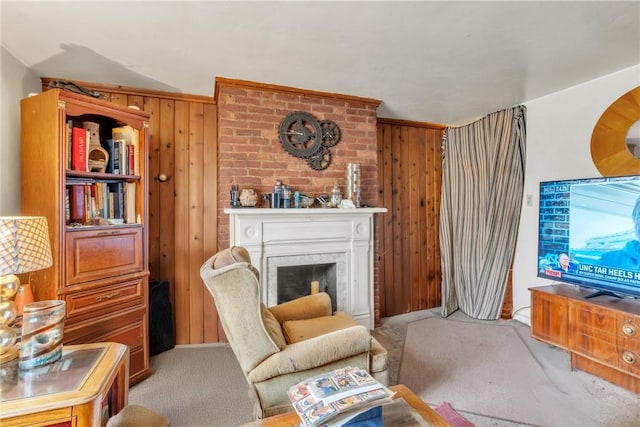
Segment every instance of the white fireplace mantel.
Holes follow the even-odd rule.
[[[284,261],[272,262],[276,260],[290,260],[294,262],[306,256],[312,259],[329,254],[344,261],[343,277],[338,279],[338,283],[343,284],[344,288],[338,289],[337,309],[349,313],[356,321],[370,329],[374,327],[373,263],[374,249],[373,214],[387,212],[387,208],[366,208],[344,209],[318,208],[284,209],[254,208],[227,208],[223,211],[230,216],[230,245],[241,246],[247,249],[251,257],[251,263],[260,271],[261,296],[266,306],[277,305],[277,286],[268,270],[275,265],[281,265]]]

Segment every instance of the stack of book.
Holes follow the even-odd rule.
[[[123,126],[111,129],[112,138],[106,139],[99,143],[107,153],[108,157],[105,172],[111,174],[140,176],[139,143],[139,132],[130,126]],[[85,172],[89,171],[90,130],[75,126],[70,119],[67,123],[67,169],[69,170]]]
[[[101,180],[97,181],[87,178],[68,178],[66,192],[66,223],[83,225],[90,224],[92,219],[101,218],[106,219],[112,224],[132,224],[136,223],[135,205],[136,183],[116,180]]]

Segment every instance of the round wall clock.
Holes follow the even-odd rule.
[[[306,159],[308,166],[315,170],[320,171],[326,169],[330,165],[331,161],[331,153],[327,147],[323,145],[313,154]]]
[[[284,117],[279,126],[279,135],[280,141],[284,149],[293,156],[301,158],[306,158],[312,155],[319,149],[323,142],[321,126],[317,120],[309,113],[297,111],[299,112],[293,112]]]
[[[337,144],[340,140],[341,135],[340,130],[338,126],[334,121],[330,120],[320,120],[320,126],[322,130],[322,141],[323,146],[328,147],[332,147]]]

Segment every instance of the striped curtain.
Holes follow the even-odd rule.
[[[491,114],[469,125],[446,129],[443,139],[443,171],[440,218],[440,244],[442,264],[442,314],[445,318],[458,309],[475,319],[494,320],[500,318],[508,275],[514,253],[522,201],[525,169],[526,107],[518,106]]]

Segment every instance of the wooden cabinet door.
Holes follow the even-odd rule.
[[[531,335],[540,340],[557,346],[566,349],[570,346],[568,337],[569,329],[569,302],[562,298],[531,289],[532,312],[531,319]]]

